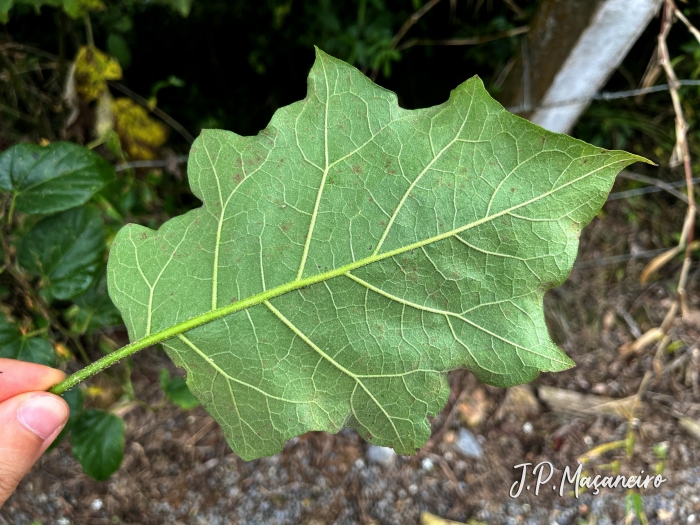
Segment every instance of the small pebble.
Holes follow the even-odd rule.
[[[371,462],[380,464],[387,467],[393,465],[396,459],[397,454],[392,448],[373,445],[370,445],[366,452],[366,458]]]
[[[96,499],[91,502],[90,507],[93,511],[99,511],[103,506],[103,501],[99,498]]]
[[[365,462],[361,459],[358,458],[354,463],[355,468],[356,468],[359,470],[361,470],[365,468]]]
[[[523,425],[523,432],[526,434],[531,434],[533,431],[533,427],[532,423],[528,422],[525,422]]]
[[[687,519],[687,523],[692,524],[696,522],[697,521],[696,516],[695,514],[690,514]]]
[[[458,451],[468,457],[476,458],[480,458],[482,454],[482,450],[478,442],[472,433],[464,428],[460,428],[455,445]]]
[[[428,471],[432,470],[434,466],[433,462],[429,457],[428,459],[427,457],[422,460],[421,465],[423,469],[423,470]]]

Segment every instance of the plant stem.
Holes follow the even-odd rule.
[[[16,196],[14,195],[13,194],[11,201],[8,213],[7,225],[9,228],[12,224],[15,205]]]
[[[90,364],[51,388],[48,392],[59,395],[72,388],[88,378],[106,369],[122,359],[131,355],[146,347],[161,341],[170,336],[160,337],[167,330],[164,330],[125,346],[106,356]]]
[[[84,21],[86,33],[86,38],[88,46],[92,49],[95,47],[90,17],[87,13],[84,18]]]

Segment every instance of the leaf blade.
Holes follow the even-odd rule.
[[[67,142],[57,142],[44,147],[32,144],[19,144],[0,154],[0,189],[11,191],[14,195],[16,209],[27,214],[49,214],[67,210],[86,203],[92,196],[114,178],[114,167],[101,157],[86,148]]]
[[[42,277],[42,293],[49,299],[68,299],[79,295],[90,287],[98,271],[105,249],[105,229],[100,213],[95,207],[81,207],[71,209],[54,216],[42,219],[22,238],[18,250],[18,261],[25,269]]]
[[[412,111],[399,109],[395,95],[375,85],[351,67],[320,52],[310,75],[307,99],[278,110],[268,127],[256,137],[241,137],[229,132],[206,130],[193,146],[189,168],[191,188],[205,206],[166,223],[156,232],[131,224],[118,234],[109,257],[109,290],[126,321],[131,340],[161,341],[177,365],[187,369],[190,389],[221,423],[231,446],[246,459],[277,452],[285,439],[309,430],[336,431],[343,426],[353,426],[372,442],[412,454],[429,436],[427,416],[438,413],[447,398],[446,372],[466,366],[484,381],[503,386],[529,381],[541,371],[560,371],[574,364],[549,338],[542,309],[543,291],[564,281],[574,262],[580,230],[601,207],[619,169],[640,158],[621,152],[607,152],[564,136],[552,134],[510,114],[489,97],[478,78],[463,83],[442,106]]]
[[[86,473],[99,481],[105,480],[119,469],[123,458],[125,431],[124,420],[114,414],[93,408],[81,412],[71,429],[70,440],[72,445],[73,453],[80,463]]]

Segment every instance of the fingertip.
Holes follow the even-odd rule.
[[[61,371],[44,365],[20,361],[12,359],[0,358],[0,402],[4,401],[21,393],[33,391],[44,391],[65,379],[65,374]]]
[[[66,402],[61,398],[52,394],[42,394],[29,395],[17,411],[17,418],[23,426],[44,441],[55,437],[65,425],[70,414],[70,410]]]
[[[32,392],[15,396],[0,403],[0,507],[4,503],[22,478],[56,438],[66,423],[70,412],[67,404],[62,398],[46,392]]]

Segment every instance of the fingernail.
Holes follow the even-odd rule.
[[[67,415],[67,410],[64,404],[54,397],[47,395],[40,395],[27,399],[17,412],[17,418],[24,426],[44,440],[54,434],[58,428],[64,425]]]

